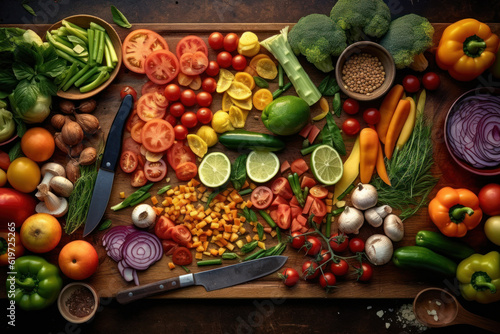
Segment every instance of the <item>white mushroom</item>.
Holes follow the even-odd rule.
[[[68,204],[66,199],[62,197],[57,197],[59,202],[59,206],[57,206],[54,210],[50,210],[47,206],[46,202],[41,202],[36,205],[35,210],[38,213],[47,213],[55,217],[61,217],[65,215],[67,213],[68,209]]]
[[[55,176],[50,180],[49,185],[50,189],[56,194],[63,197],[69,197],[72,192],[74,187],[72,182],[68,179],[62,176]]]
[[[382,206],[371,208],[366,211],[365,211],[364,215],[367,222],[374,227],[378,227],[382,225],[383,221],[383,220],[388,214],[392,213],[392,209],[390,206],[386,205],[382,205]]]
[[[140,228],[147,228],[153,225],[156,219],[156,213],[154,209],[150,205],[146,204],[141,204],[137,206],[136,206],[132,212],[132,220],[134,224],[135,225]]]
[[[46,188],[48,191],[49,187],[49,183],[51,179],[55,176],[61,176],[65,177],[66,173],[65,172],[65,168],[61,165],[57,163],[51,162],[49,162],[44,164],[41,168],[41,173],[43,177],[42,181],[41,182],[37,187],[38,191],[35,195],[40,201],[42,196],[42,195],[40,191]]]
[[[384,232],[392,241],[397,242],[401,241],[403,239],[404,235],[404,225],[402,221],[398,216],[394,214],[389,214],[384,220]]]
[[[357,209],[352,207],[346,206],[339,218],[339,225],[338,227],[340,232],[347,234],[352,234],[350,233],[358,234],[359,230],[362,226],[364,222],[364,217],[361,211]]]
[[[378,194],[376,188],[370,184],[359,183],[353,192],[351,196],[351,200],[354,207],[360,210],[365,210],[375,206],[377,203],[378,198]]]
[[[393,253],[393,245],[391,241],[387,236],[380,234],[374,234],[369,237],[366,241],[365,246],[365,252],[370,262],[375,265],[383,265],[387,263],[391,260]]]

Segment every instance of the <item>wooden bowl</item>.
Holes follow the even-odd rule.
[[[360,101],[372,101],[382,96],[392,87],[396,72],[395,65],[391,54],[383,47],[376,43],[368,41],[362,41],[360,42],[354,43],[347,47],[339,57],[336,64],[335,73],[337,82],[342,92],[351,98]],[[358,54],[361,53],[368,53],[378,58],[384,67],[385,73],[385,79],[382,85],[368,95],[354,92],[347,89],[342,78],[342,72],[345,62],[354,54]]]
[[[118,63],[110,74],[109,79],[98,87],[93,90],[86,93],[80,93],[79,89],[73,86],[66,91],[59,90],[57,94],[59,97],[72,100],[79,100],[91,97],[97,94],[106,88],[114,79],[118,74],[122,61],[122,43],[120,38],[115,29],[105,21],[98,17],[90,15],[76,15],[63,19],[86,29],[90,27],[90,22],[95,22],[104,28],[111,40],[118,58]],[[49,31],[56,29],[62,26],[62,20],[50,26]]]
[[[99,304],[99,298],[95,289],[89,285],[85,283],[81,282],[74,282],[65,286],[61,291],[59,295],[57,304],[60,312],[63,317],[68,321],[77,324],[86,322],[90,320],[95,314],[98,308]],[[94,301],[92,310],[87,316],[79,317],[71,313],[67,304],[68,299],[76,292],[80,289],[85,289],[91,292]]]

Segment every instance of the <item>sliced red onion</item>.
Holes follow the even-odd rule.
[[[451,149],[456,156],[476,168],[494,168],[500,166],[500,97],[487,94],[480,94],[471,96],[465,98],[456,105],[450,114],[447,125],[447,132],[448,142]]]
[[[144,270],[157,261],[161,259],[163,252],[161,241],[156,235],[143,231],[137,231],[126,236],[121,248],[122,257],[125,265],[136,270]]]
[[[115,226],[105,233],[102,240],[103,245],[106,249],[107,253],[113,260],[118,262],[122,259],[121,250],[121,246],[125,240],[126,236],[132,233],[137,230],[132,226]]]

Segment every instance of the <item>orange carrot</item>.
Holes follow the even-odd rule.
[[[402,85],[397,84],[393,86],[382,102],[379,110],[381,115],[381,120],[376,124],[376,129],[381,142],[385,144],[387,132],[392,118],[397,106],[399,101],[403,95],[404,89]]]
[[[385,154],[388,159],[391,159],[396,142],[410,112],[411,104],[409,100],[403,99],[399,101],[390,123],[387,133],[385,144]]]
[[[379,140],[378,135],[376,131],[370,128],[364,128],[360,133],[359,139],[360,147],[360,181],[363,183],[369,183],[373,174],[374,169],[376,164],[379,147]]]
[[[379,146],[377,157],[376,168],[377,173],[382,180],[388,185],[391,186],[391,183],[387,173],[386,167],[384,162],[384,158],[381,144],[382,143],[378,142],[378,146]]]

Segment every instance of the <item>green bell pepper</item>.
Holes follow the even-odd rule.
[[[474,254],[460,262],[457,269],[457,277],[462,295],[466,300],[473,300],[484,304],[494,302],[500,300],[500,253],[496,251],[492,251],[484,255],[478,254]]]
[[[25,310],[39,310],[49,306],[57,300],[60,291],[62,287],[63,282],[58,269],[55,265],[51,264],[41,257],[32,255],[18,257],[15,261],[14,266],[10,271],[16,274],[7,276],[7,293],[9,298],[15,301],[18,306]]]

